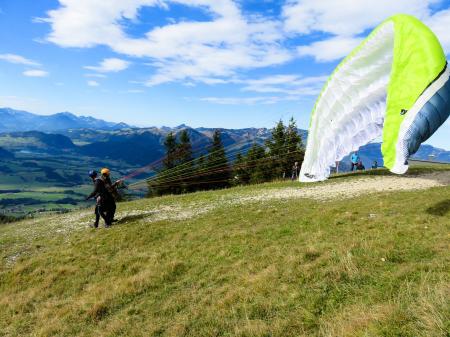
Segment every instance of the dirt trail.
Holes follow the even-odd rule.
[[[303,198],[323,201],[346,198],[350,198],[380,192],[419,190],[450,185],[450,171],[445,171],[413,176],[364,176],[351,179],[329,181],[294,187],[262,189],[250,192],[238,193],[231,190],[218,197],[212,198],[207,201],[200,201],[182,204],[177,203],[155,207],[148,206],[143,209],[121,210],[120,205],[117,215],[119,221],[117,229],[125,228],[119,225],[133,222],[150,223],[163,220],[175,221],[191,219],[210,212],[218,208],[255,202],[264,202],[275,200],[299,199]],[[19,226],[10,227],[9,235],[16,243],[6,258],[6,266],[12,266],[18,257],[26,253],[31,241],[47,236],[50,231],[63,240],[67,240],[71,232],[86,229],[93,220],[93,214],[90,209],[61,215],[56,215],[46,218],[37,218],[25,221]]]
[[[187,204],[182,207],[179,205],[168,205],[151,210],[137,210],[121,212],[119,216],[126,222],[127,218],[131,220],[137,220],[145,222],[151,222],[163,220],[180,220],[189,219],[209,212],[215,209],[229,205],[239,205],[254,202],[263,202],[273,200],[284,200],[298,198],[312,199],[322,201],[332,200],[338,198],[350,198],[380,192],[419,190],[442,186],[446,186],[450,184],[450,171],[446,171],[414,176],[366,176],[359,178],[340,180],[333,182],[328,181],[323,183],[317,183],[300,187],[294,187],[260,190],[252,194],[244,193],[228,193],[218,198],[212,199],[207,202],[198,202]]]
[[[262,189],[250,192],[238,193],[231,190],[218,197],[212,198],[207,201],[200,201],[181,204],[176,203],[154,207],[149,206],[142,209],[122,210],[119,204],[117,215],[118,223],[139,222],[149,223],[164,220],[176,221],[190,219],[210,212],[221,207],[274,200],[300,199],[302,198],[323,201],[355,197],[380,192],[419,190],[450,185],[450,171],[444,171],[414,176],[365,176],[342,180],[338,179],[321,183],[316,183],[299,187],[273,188]],[[93,220],[93,215],[91,209],[62,215],[55,215],[45,219],[36,218],[23,223],[16,235],[21,238],[25,233],[28,238],[37,238],[50,230],[58,234],[66,235],[73,231],[85,229]]]
[[[331,182],[333,183],[318,183],[312,184],[303,188],[291,188],[273,189],[261,192],[256,195],[238,198],[241,203],[252,201],[261,201],[275,199],[280,199],[303,198],[319,200],[329,200],[339,198],[352,198],[364,194],[395,191],[419,190],[442,186],[446,186],[450,184],[450,171],[437,172],[415,176],[367,176],[363,178],[357,178],[350,180]]]

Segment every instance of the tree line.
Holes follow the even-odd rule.
[[[271,137],[262,145],[255,142],[247,151],[241,151],[228,155],[222,141],[220,130],[215,130],[213,135],[211,144],[198,155],[194,155],[191,139],[187,130],[183,130],[178,136],[172,132],[167,135],[164,142],[166,153],[161,167],[155,177],[148,181],[149,196],[159,196],[167,194],[178,194],[206,190],[224,188],[232,186],[267,182],[279,179],[291,178],[294,172],[296,178],[304,156],[304,146],[298,133],[295,120],[291,118],[287,126],[280,120],[271,131]]]

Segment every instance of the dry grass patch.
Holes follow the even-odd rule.
[[[286,187],[282,184],[267,185],[132,202],[118,205],[123,221],[109,230],[91,230],[84,227],[92,215],[85,212],[24,222],[0,228],[0,336],[143,336],[186,336],[270,336],[274,337],[375,336],[395,337],[448,336],[450,306],[449,302],[450,264],[449,256],[450,208],[445,201],[450,199],[450,188],[443,187],[414,191],[361,195],[357,198],[323,202],[298,198],[254,200],[244,204],[231,201],[234,196],[264,195]],[[12,263],[7,259],[19,250],[25,252]],[[67,229],[57,233],[54,226],[62,226],[68,221]],[[78,224],[80,230],[69,230]]]

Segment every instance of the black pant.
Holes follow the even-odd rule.
[[[107,214],[109,218],[110,222],[110,225],[113,222],[116,210],[116,203],[113,201],[112,201],[109,206],[107,212]]]
[[[104,221],[107,226],[111,224],[111,221],[109,221],[109,218],[107,213],[105,209],[101,204],[97,204],[95,208],[95,212],[96,218],[94,225],[96,227],[98,227],[100,218],[101,217]]]
[[[356,168],[357,170],[357,165],[359,164],[355,163],[352,162],[351,165],[351,170],[352,172],[355,166]]]
[[[116,204],[114,200],[107,200],[101,205],[100,210],[101,208],[101,214],[107,226],[111,225],[114,219],[114,217],[116,209]],[[104,214],[104,218],[103,216],[102,214]]]

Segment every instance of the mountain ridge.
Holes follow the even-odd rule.
[[[119,123],[109,122],[89,116],[78,116],[70,112],[61,112],[50,115],[38,115],[27,111],[14,109],[5,107],[6,108],[0,108],[0,132],[36,131],[41,131],[54,132],[69,129],[88,128],[92,128],[104,130],[116,130],[131,127],[124,123]]]
[[[13,152],[19,150],[20,146],[27,150],[44,150],[47,144],[51,153],[58,153],[58,146],[66,151],[74,151],[80,154],[102,158],[118,158],[137,165],[145,164],[158,159],[164,155],[164,139],[169,132],[179,135],[182,130],[188,130],[194,149],[200,154],[205,153],[212,137],[214,130],[219,129],[222,133],[222,139],[224,146],[233,148],[233,152],[237,151],[246,152],[253,143],[263,145],[271,136],[271,128],[244,128],[240,129],[199,127],[194,128],[184,124],[173,127],[164,126],[160,127],[135,127],[122,123],[114,123],[84,116],[77,116],[69,112],[62,112],[48,116],[39,116],[26,111],[16,110],[8,108],[0,108],[0,146],[6,151]],[[450,162],[450,151],[434,147],[428,144],[423,144],[412,158],[417,159]],[[361,147],[359,152],[365,166],[370,167],[375,159],[379,166],[383,165],[380,143],[370,143]],[[13,138],[19,138],[34,139],[28,145],[26,141],[12,146],[4,141],[5,134]],[[34,130],[18,130],[11,132],[4,132],[13,124],[15,129],[30,129],[32,126],[24,127],[29,124],[36,126],[38,131]],[[302,129],[297,130],[306,145],[307,131]],[[345,171],[349,158],[345,157],[341,162]]]

